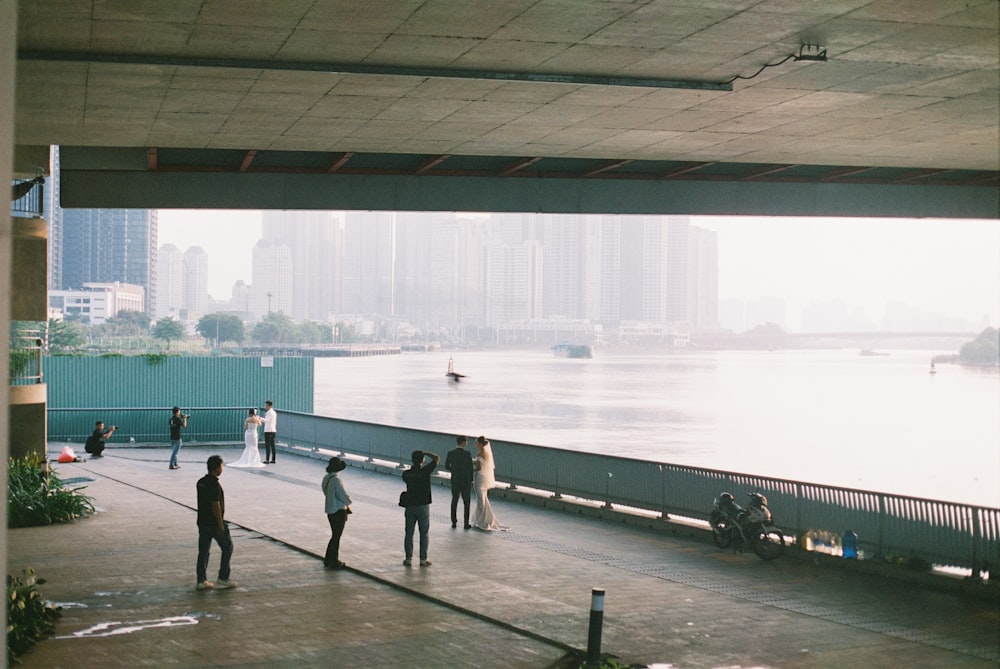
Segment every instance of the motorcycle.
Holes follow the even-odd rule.
[[[761,559],[771,560],[780,556],[784,550],[784,537],[782,531],[773,525],[772,515],[767,505],[767,498],[759,492],[748,493],[750,500],[745,510],[736,503],[732,494],[725,492],[716,497],[709,519],[714,543],[720,548],[726,548],[735,542],[739,550],[748,545]]]

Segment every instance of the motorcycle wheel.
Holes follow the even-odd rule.
[[[726,548],[731,545],[734,539],[735,533],[734,529],[725,523],[716,523],[712,525],[712,535],[713,541],[718,548]]]
[[[781,531],[773,527],[768,529],[762,529],[759,533],[753,547],[755,552],[761,559],[768,560],[772,560],[780,556],[784,550],[784,538]]]

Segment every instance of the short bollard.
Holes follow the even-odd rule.
[[[593,666],[599,666],[600,662],[601,643],[605,590],[593,588],[592,593],[591,606],[589,624],[587,659],[587,664]]]

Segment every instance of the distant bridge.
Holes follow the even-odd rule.
[[[963,338],[971,340],[976,338],[981,333],[975,332],[939,332],[840,332],[818,333],[809,332],[805,333],[789,333],[782,335],[774,335],[778,337],[803,338],[826,338],[849,339],[892,339],[915,338]],[[752,336],[769,336],[767,335],[748,335]]]
[[[766,348],[787,344],[793,347],[801,346],[804,342],[833,339],[861,343],[868,345],[874,342],[909,339],[958,339],[971,341],[978,337],[979,332],[914,332],[815,332],[793,333],[762,333],[756,332],[734,333],[692,333],[691,344],[696,347],[741,348]]]

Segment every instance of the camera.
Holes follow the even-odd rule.
[[[182,416],[185,420],[186,419],[190,418],[190,414],[182,414]]]
[[[112,424],[111,429],[115,430],[119,429],[119,426],[115,425],[113,425]]]

